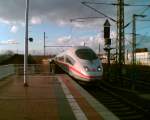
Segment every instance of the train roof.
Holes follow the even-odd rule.
[[[92,49],[90,47],[84,46],[75,46],[70,48],[67,50],[71,50],[84,49]]]
[[[59,53],[56,57],[62,56],[67,53],[72,54],[74,54],[75,51],[79,49],[92,49],[90,47],[84,46],[74,46],[70,48],[60,54]]]

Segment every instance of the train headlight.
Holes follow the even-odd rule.
[[[84,66],[85,71],[89,71],[89,68],[86,66]]]
[[[99,66],[98,65],[97,71],[101,71],[103,69]]]

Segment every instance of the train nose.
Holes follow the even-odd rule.
[[[96,68],[92,68],[91,71],[96,72]]]
[[[85,71],[89,72],[93,72],[102,71],[102,68],[100,66],[96,67],[92,67],[84,66]]]
[[[92,68],[88,66],[84,66],[85,71],[89,72],[93,71],[92,72],[97,70],[94,68]]]

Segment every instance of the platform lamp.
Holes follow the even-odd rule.
[[[28,87],[27,78],[27,71],[28,61],[27,63],[28,59],[28,24],[29,10],[29,0],[26,0],[26,4],[25,15],[25,27],[26,25],[25,30],[25,38],[24,42],[25,40],[24,53],[24,86],[27,87]]]

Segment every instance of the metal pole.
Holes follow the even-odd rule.
[[[45,43],[45,31],[44,34],[44,57],[45,55],[45,46],[46,48]]]
[[[84,47],[85,45],[85,40],[84,42]]]
[[[136,22],[135,24],[136,20],[136,16],[134,13],[133,17],[133,21],[132,34],[132,66],[133,64],[132,69],[132,84],[131,88],[134,92],[135,88],[135,71],[136,73],[135,68],[135,48],[136,40],[135,42],[136,34]]]
[[[119,5],[117,5],[117,29],[116,42],[116,63],[118,63],[119,58],[118,54],[119,56],[118,52],[119,48]],[[119,0],[118,0],[118,4],[119,4]]]
[[[135,79],[136,75],[136,66],[135,68],[136,62],[136,17],[147,17],[145,15],[141,15],[133,14],[133,22],[132,35],[132,58],[133,70],[132,68],[133,72],[132,70],[133,75],[132,82],[132,90],[135,90],[135,83],[136,77]]]
[[[135,56],[136,42],[136,15],[134,13],[133,17],[133,21],[132,34],[132,63],[134,66],[135,62]]]
[[[109,55],[107,56],[108,58],[108,82],[110,79],[110,47],[107,52],[109,52],[107,54]]]
[[[121,57],[122,57],[121,52],[122,48],[121,35],[121,0],[117,1],[119,2],[119,11],[118,9],[119,13],[118,22],[118,27],[119,31],[118,29],[119,33],[118,37],[119,43],[119,70],[120,72],[121,62],[122,62]]]
[[[119,75],[123,74],[122,73],[122,65],[124,62],[124,55],[123,50],[124,52],[123,48],[124,50],[124,0],[118,0],[118,5],[119,3],[118,10],[118,30],[119,28],[118,32],[119,36],[118,34],[119,46]]]
[[[133,14],[133,21],[132,34],[132,63],[133,65],[136,64],[136,50],[135,52],[136,48],[136,17],[143,17],[143,18],[147,16],[145,15],[141,15]]]
[[[100,54],[100,42],[99,44],[99,56]]]
[[[25,31],[25,40],[24,53],[24,86],[28,86],[27,79],[27,72],[28,58],[28,19],[29,5],[29,0],[26,0],[26,4],[25,17],[25,22],[26,26]]]
[[[122,63],[125,64],[125,42],[124,29],[124,0],[122,0]]]

